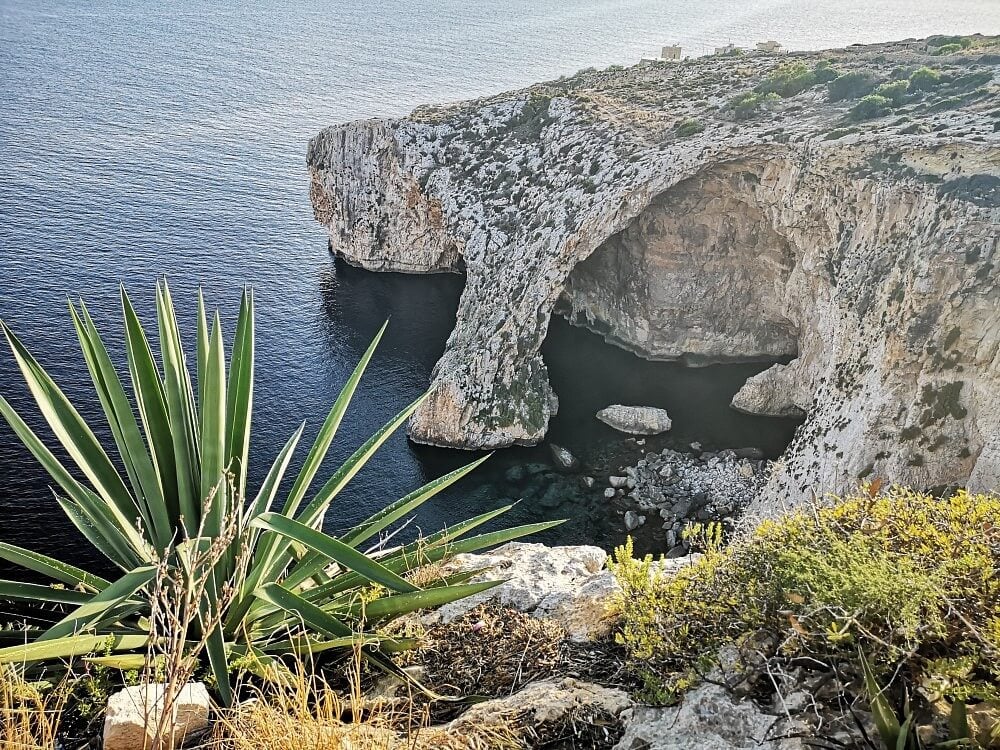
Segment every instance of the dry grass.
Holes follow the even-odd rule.
[[[454,730],[446,726],[431,726],[427,707],[420,702],[407,699],[373,700],[365,697],[361,687],[361,665],[359,654],[352,665],[350,695],[339,693],[305,664],[298,664],[291,677],[285,684],[258,691],[255,698],[219,716],[211,743],[213,750],[520,750],[523,746],[514,727],[501,724],[481,728]]]
[[[0,665],[0,750],[54,750],[65,700],[65,691],[54,689],[45,692],[25,680],[23,676],[16,668]]]
[[[425,671],[425,683],[441,694],[500,697],[512,694],[527,683],[551,677],[558,672],[561,645],[565,637],[563,629],[552,621],[541,620],[502,606],[495,602],[489,602],[473,609],[450,623],[431,626],[424,633],[424,645],[418,653],[418,660]]]

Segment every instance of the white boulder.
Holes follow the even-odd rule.
[[[672,423],[669,416],[665,410],[659,408],[644,406],[611,405],[599,411],[596,415],[597,419],[621,432],[638,435],[653,435],[665,432],[671,429]]]
[[[513,695],[476,704],[451,724],[451,729],[460,730],[465,728],[480,729],[492,724],[509,722],[512,716],[516,718],[534,731],[547,725],[558,725],[576,720],[600,720],[608,716],[617,718],[632,705],[630,698],[621,690],[603,687],[571,678],[532,683]]]
[[[164,684],[147,684],[128,687],[112,695],[108,701],[103,734],[103,750],[149,750],[159,748],[176,748],[196,738],[208,729],[211,700],[205,685],[201,682],[184,685],[173,706],[171,720],[164,725],[168,737],[158,739],[157,734],[164,703]]]
[[[749,699],[736,699],[720,685],[705,683],[686,694],[679,706],[667,708],[638,706],[623,713],[625,733],[614,750],[727,750],[759,750],[764,747],[774,750],[806,750],[806,745],[799,739],[768,740],[783,735],[780,726],[784,718],[763,712]]]
[[[505,583],[486,592],[446,605],[428,616],[431,620],[449,622],[482,603],[497,599],[500,604],[542,618],[553,620],[562,625],[571,640],[582,642],[606,636],[614,621],[610,606],[612,596],[620,590],[611,573],[604,568],[608,554],[596,546],[570,546],[550,547],[534,543],[512,542],[487,553],[459,555],[447,566],[455,571],[478,569],[485,571],[471,580],[505,579]]]

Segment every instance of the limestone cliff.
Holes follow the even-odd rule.
[[[430,397],[410,423],[411,437],[444,446],[491,448],[539,441],[557,404],[539,351],[553,311],[644,357],[699,363],[793,357],[750,380],[734,400],[735,408],[765,414],[805,413],[807,418],[768,487],[769,508],[804,498],[815,488],[838,491],[869,475],[926,486],[963,482],[982,489],[1000,484],[1000,287],[997,276],[1000,211],[1000,138],[997,104],[998,40],[974,36],[960,55],[933,56],[935,40],[796,54],[709,58],[592,72],[475,102],[419,110],[404,120],[358,122],[325,129],[308,146],[315,217],[329,228],[331,248],[348,261],[373,270],[432,272],[464,269],[467,278],[455,329],[435,370]]]

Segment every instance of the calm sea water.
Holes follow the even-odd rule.
[[[424,388],[452,324],[461,279],[378,276],[337,267],[328,256],[324,234],[311,218],[303,156],[308,138],[327,124],[364,117],[404,114],[419,103],[473,97],[572,72],[584,66],[628,63],[678,40],[693,55],[715,45],[776,37],[792,48],[819,47],[945,32],[1000,32],[998,0],[511,0],[500,4],[455,0],[313,0],[167,3],[136,0],[0,0],[0,315],[16,329],[89,417],[95,402],[65,308],[66,297],[84,297],[120,355],[117,286],[123,280],[150,321],[153,284],[161,275],[169,276],[185,325],[191,325],[194,290],[200,285],[231,323],[240,288],[253,284],[259,306],[259,366],[255,455],[269,460],[302,418],[315,429],[355,361],[383,320],[390,317],[390,330],[333,452],[332,462],[340,459]],[[776,453],[792,429],[730,414],[724,402],[755,367],[720,369],[711,379],[640,361],[558,323],[545,349],[565,408],[553,428],[555,437],[582,451],[607,436],[592,421],[593,410],[613,400],[646,399],[673,409],[679,438],[734,445],[756,441]],[[0,537],[86,561],[88,554],[58,512],[41,475],[4,425],[0,427]],[[412,446],[398,434],[333,509],[328,527],[339,528],[469,457]],[[432,504],[420,519],[426,529],[472,514],[512,496],[501,480],[505,464],[544,458],[544,451],[519,451],[496,458],[496,467]],[[609,540],[608,514],[592,503],[559,538]],[[28,415],[32,410],[10,357],[0,352],[0,390]],[[518,522],[551,516],[554,510],[524,502],[515,513]]]

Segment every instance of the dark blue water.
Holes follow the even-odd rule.
[[[309,136],[330,123],[370,116],[403,114],[417,104],[485,94],[568,73],[587,65],[625,64],[678,38],[695,54],[705,46],[775,36],[794,48],[941,32],[1000,31],[996,0],[911,3],[903,0],[840,3],[767,0],[514,0],[504,3],[315,0],[169,3],[141,0],[0,0],[0,316],[16,329],[88,417],[96,417],[94,398],[65,307],[67,297],[84,297],[115,352],[121,354],[117,285],[123,280],[149,322],[155,279],[168,276],[184,323],[190,328],[198,286],[231,324],[240,289],[252,283],[258,303],[258,374],[254,447],[258,475],[303,418],[313,433],[371,335],[389,317],[390,328],[331,455],[331,467],[424,388],[452,324],[461,278],[378,276],[334,266],[308,203],[304,153]],[[725,402],[754,367],[720,370],[708,378],[636,359],[557,323],[544,351],[564,407],[552,430],[555,438],[599,461],[611,436],[592,420],[593,411],[611,401],[662,403],[674,412],[678,440],[690,436],[721,445],[768,441],[776,453],[791,428],[766,426],[727,411]],[[4,425],[0,427],[0,537],[85,562],[89,554],[57,510],[44,478]],[[339,529],[470,456],[412,446],[397,434],[333,508],[327,527]],[[494,467],[429,505],[419,520],[429,530],[526,493],[501,479],[510,463],[548,460],[545,448],[498,455]],[[567,512],[574,517],[557,539],[608,542],[615,534],[599,498],[576,497],[567,482],[565,508],[522,502],[512,520],[523,522]],[[0,351],[0,391],[38,425],[11,358]]]

